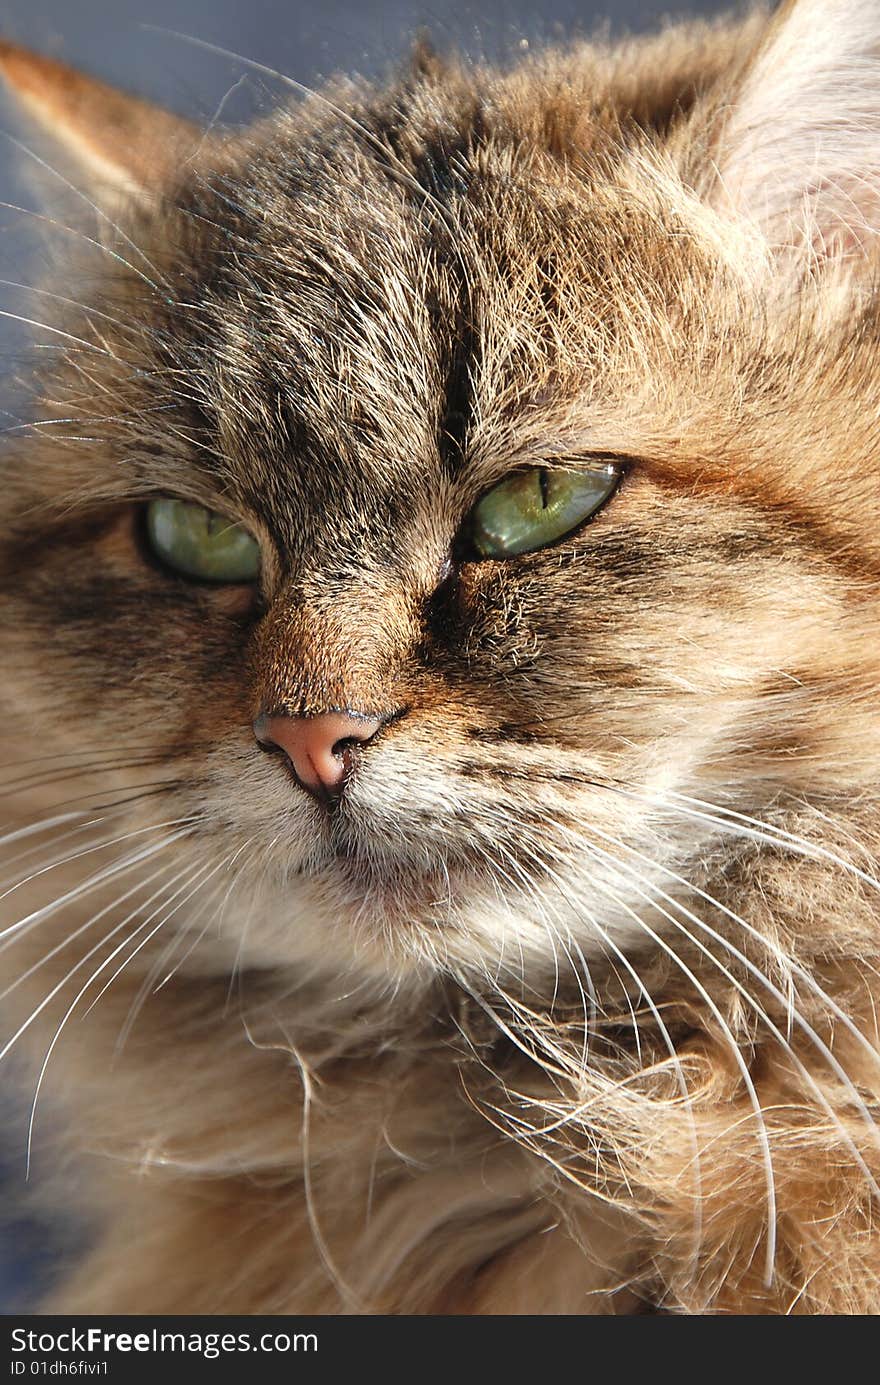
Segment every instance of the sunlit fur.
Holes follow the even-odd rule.
[[[831,32],[816,43],[814,0],[803,0],[773,22],[681,27],[636,43],[545,52],[504,73],[421,55],[393,87],[341,82],[303,100],[279,79],[280,109],[242,135],[180,136],[180,155],[152,186],[141,150],[122,198],[96,181],[55,237],[59,274],[13,307],[44,327],[31,424],[9,429],[2,494],[4,1050],[32,1055],[33,1147],[68,1126],[72,1185],[96,1230],[49,1300],[67,1312],[843,1313],[880,1311],[877,989],[880,825],[880,382],[873,215],[880,119],[865,93],[880,91],[878,7],[830,0]],[[458,537],[476,500],[521,465],[585,465],[597,456],[621,459],[624,482],[595,520],[553,547],[506,562],[471,562]],[[164,494],[197,500],[248,526],[264,546],[261,592],[193,584],[160,568],[143,543],[143,501]],[[330,817],[253,738],[253,716],[346,708],[395,717],[363,751],[339,809]]]

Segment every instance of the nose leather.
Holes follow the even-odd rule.
[[[258,742],[265,749],[277,748],[285,754],[300,784],[319,799],[336,798],[340,795],[354,764],[353,749],[369,742],[383,724],[383,718],[351,712],[346,710],[299,717],[261,715],[254,721],[254,732]]]

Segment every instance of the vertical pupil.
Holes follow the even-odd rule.
[[[547,470],[544,468],[540,468],[538,476],[542,508],[546,509],[548,505],[549,481]]]

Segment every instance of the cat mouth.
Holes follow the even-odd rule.
[[[419,881],[443,877],[445,867],[435,862],[415,861],[403,854],[397,855],[384,850],[379,852],[351,843],[332,844],[328,857],[332,867],[349,878],[378,886],[398,887],[408,880]]]
[[[468,872],[464,863],[433,859],[424,854],[418,859],[409,854],[402,842],[369,846],[355,840],[345,831],[332,832],[328,848],[327,869],[363,902],[373,900],[387,906],[392,901],[400,906],[428,908],[449,906],[458,893]]]

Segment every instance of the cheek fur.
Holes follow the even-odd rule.
[[[123,745],[133,723],[142,723],[146,709],[166,727],[178,721],[182,731],[203,725],[225,702],[229,712],[248,705],[248,654],[256,597],[251,589],[216,589],[185,582],[146,561],[137,534],[137,518],[128,511],[104,521],[48,534],[15,560],[22,574],[4,602],[2,618],[10,648],[18,648],[25,667],[30,667],[34,705],[53,706],[62,719],[87,714],[89,729],[115,735]],[[50,643],[54,655],[49,667],[38,655]]]

